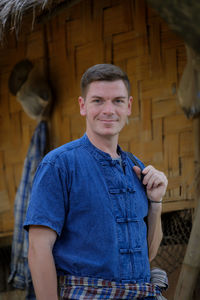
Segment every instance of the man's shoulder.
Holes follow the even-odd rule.
[[[67,143],[52,150],[48,153],[46,155],[43,160],[43,163],[49,163],[54,164],[60,160],[65,160],[63,161],[70,159],[70,157],[72,157],[76,151],[79,151],[80,153],[80,147],[81,149],[83,145],[83,141],[81,137],[80,139],[75,140]]]

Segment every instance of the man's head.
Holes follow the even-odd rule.
[[[86,70],[86,71],[83,75],[81,81],[81,89],[82,97],[85,98],[88,90],[89,85],[93,82],[98,81],[110,81],[110,82],[118,80],[122,80],[123,81],[128,92],[128,96],[130,96],[130,83],[127,74],[123,71],[117,66],[110,64],[98,64],[93,66]]]
[[[84,74],[81,82],[82,92],[82,96],[79,97],[80,113],[81,115],[86,117],[86,131],[89,138],[94,140],[102,137],[118,139],[119,133],[124,126],[131,113],[131,108],[133,99],[130,95],[130,84],[127,76],[120,68],[110,64],[99,64],[101,65],[96,65],[88,69]]]

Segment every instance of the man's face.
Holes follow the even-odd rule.
[[[97,81],[93,82],[89,85],[85,99],[79,96],[80,112],[81,116],[86,116],[86,131],[89,136],[100,136],[109,137],[118,135],[121,130],[124,126],[126,122],[127,118],[131,113],[132,97],[128,97],[128,92],[126,86],[122,80],[118,80],[114,81]]]

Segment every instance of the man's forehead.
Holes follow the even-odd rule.
[[[94,81],[89,84],[87,89],[86,94],[87,95],[93,96],[93,94],[101,96],[102,94],[102,96],[106,93],[116,94],[120,93],[123,96],[127,96],[128,94],[128,92],[126,86],[123,81],[124,80],[107,81],[101,80],[103,81]],[[117,94],[116,96],[118,96]]]

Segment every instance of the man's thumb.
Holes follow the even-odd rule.
[[[141,169],[137,166],[133,166],[133,169],[139,179],[141,180]]]

